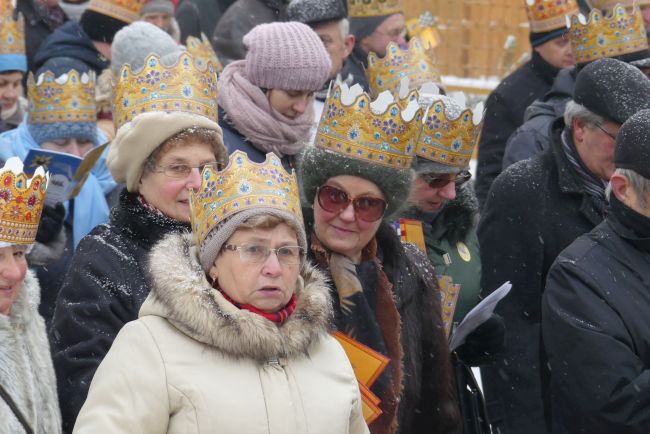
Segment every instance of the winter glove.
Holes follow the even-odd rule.
[[[40,222],[36,236],[36,242],[44,244],[48,244],[57,238],[63,227],[63,223],[65,216],[65,209],[62,203],[57,203],[54,207],[45,205],[43,209]]]
[[[491,317],[469,334],[464,343],[456,351],[457,355],[466,365],[473,366],[479,366],[493,361],[498,353],[502,351],[505,345],[505,324],[502,317],[496,314],[492,314]]]

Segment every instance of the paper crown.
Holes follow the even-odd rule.
[[[150,112],[185,112],[206,117],[216,122],[218,116],[217,109],[217,79],[216,70],[212,63],[208,62],[204,68],[199,68],[196,64],[192,55],[184,51],[175,64],[168,67],[162,64],[158,55],[150,55],[145,61],[143,69],[136,73],[132,72],[130,65],[125,65],[121,70],[118,81],[115,87],[115,99],[113,117],[116,129],[131,121],[139,114]]]
[[[637,4],[638,6],[650,4],[650,1],[646,0],[589,0],[588,2],[591,7],[599,9],[602,11],[609,10],[613,9],[615,6],[619,4],[624,7],[632,7]]]
[[[94,72],[80,73],[71,69],[69,72],[57,77],[50,71],[41,74],[36,80],[30,72],[27,83],[27,89],[29,105],[28,113],[28,122],[33,125],[62,123],[95,122],[96,118],[95,87],[96,81]]]
[[[210,42],[205,34],[201,32],[201,39],[193,36],[188,36],[186,43],[187,52],[191,54],[194,57],[197,67],[201,69],[205,69],[210,61],[218,74],[223,70],[223,68]]]
[[[632,13],[628,13],[623,6],[617,6],[610,17],[604,17],[602,11],[593,8],[587,21],[583,15],[575,15],[570,18],[571,24],[569,35],[574,59],[578,64],[591,62],[601,58],[619,56],[648,49],[648,43],[641,13],[636,7]]]
[[[368,56],[367,76],[371,91],[375,96],[386,90],[396,93],[400,86],[401,78],[408,77],[412,87],[416,88],[427,82],[431,82],[441,85],[441,75],[436,65],[435,56],[432,49],[424,46],[418,37],[410,39],[408,49],[402,50],[395,42],[390,42],[387,48],[385,58],[380,58],[372,51]]]
[[[4,63],[14,64],[23,66],[20,68],[11,65],[11,69],[15,68],[26,72],[27,68],[25,53],[24,21],[22,15],[15,13],[11,0],[0,0],[0,59],[9,61]],[[9,70],[3,66],[0,66],[0,71]]]
[[[567,27],[566,16],[579,12],[578,6],[575,0],[526,0],[525,4],[530,25],[531,32],[546,32]]]
[[[145,2],[144,0],[91,0],[88,9],[111,17],[129,24],[139,19],[141,9]]]
[[[192,230],[199,246],[210,232],[210,231],[226,219],[237,213],[248,209],[263,208],[272,208],[288,212],[296,216],[302,222],[302,216],[298,186],[295,171],[290,174],[283,168],[280,160],[275,154],[269,153],[263,163],[250,162],[246,153],[238,150],[230,154],[228,166],[220,172],[207,167],[203,170],[200,189],[190,194]]]
[[[391,15],[398,13],[403,13],[403,9],[399,0],[348,0],[348,16],[352,18],[359,18]]]
[[[27,174],[23,172],[23,162],[17,157],[12,157],[7,160],[4,166],[0,170],[0,243],[13,244],[30,244],[34,242],[39,224],[49,177],[42,167],[35,168],[34,175],[30,179]]]
[[[394,102],[390,92],[381,93],[375,102],[371,102],[369,95],[363,92],[359,84],[349,88],[343,83],[335,86],[328,96],[316,134],[315,145],[321,149],[348,157],[398,169],[410,168],[416,143],[422,128],[423,111],[415,101],[411,101],[404,109],[398,102]]]

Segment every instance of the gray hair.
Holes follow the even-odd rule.
[[[638,198],[639,206],[644,209],[648,207],[648,202],[646,198],[650,191],[650,180],[644,177],[633,170],[629,169],[616,168],[615,173],[626,177],[629,181],[631,186]],[[609,183],[606,190],[607,199],[609,200],[612,188],[610,183]]]
[[[591,111],[582,105],[577,103],[573,100],[570,100],[567,104],[564,113],[564,121],[566,126],[572,131],[573,120],[577,118],[582,120],[586,124],[594,127],[603,123],[606,120],[601,116]]]
[[[339,21],[339,28],[342,39],[343,40],[345,40],[350,33],[350,22],[348,18],[344,18]]]

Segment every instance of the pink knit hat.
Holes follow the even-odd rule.
[[[245,69],[246,76],[251,83],[261,88],[270,89],[297,90],[301,91],[308,90],[315,91],[321,89],[328,78],[331,66],[329,55],[317,34],[307,25],[297,22],[275,22],[256,26],[243,38],[243,42],[247,49]]]

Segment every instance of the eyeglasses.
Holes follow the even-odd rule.
[[[611,133],[602,126],[602,124],[596,123],[595,126],[608,136],[616,142],[617,136]]]
[[[238,251],[242,262],[257,264],[265,262],[272,252],[277,256],[278,262],[282,265],[299,265],[304,255],[304,251],[302,247],[298,246],[284,246],[273,249],[263,245],[252,244],[234,245],[227,244],[222,248],[225,250]]]
[[[167,176],[171,178],[179,179],[186,178],[190,174],[192,169],[197,168],[200,174],[205,167],[209,167],[214,170],[220,170],[220,164],[216,162],[211,162],[209,163],[205,163],[195,166],[191,166],[186,164],[178,163],[174,163],[169,165],[163,166],[158,166],[154,164],[149,164],[148,166],[151,171],[157,173],[163,173]]]
[[[430,188],[440,188],[444,187],[450,183],[450,182],[454,182],[457,188],[462,185],[471,179],[471,173],[467,171],[464,171],[457,174],[454,179],[452,174],[443,175],[439,176],[422,176],[422,180],[429,185]]]
[[[374,33],[377,33],[387,37],[388,38],[393,41],[400,37],[405,38],[407,34],[406,29],[400,28],[402,29],[398,28],[392,30],[388,32],[382,32],[378,30],[375,30]]]
[[[383,199],[366,196],[352,198],[344,191],[328,185],[324,185],[319,188],[317,194],[319,204],[322,209],[328,212],[335,213],[340,213],[352,203],[356,216],[361,220],[367,222],[373,222],[381,219],[385,212],[387,204]]]

